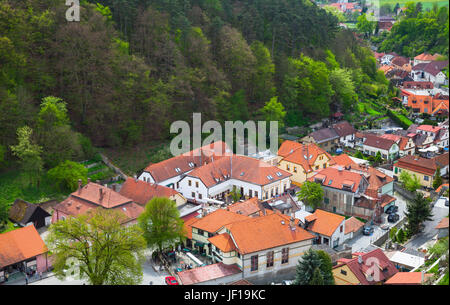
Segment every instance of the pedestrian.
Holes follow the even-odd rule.
[[[25,277],[26,285],[28,285],[28,277],[27,273]]]
[[[39,278],[42,279],[42,271],[40,271],[39,274]]]

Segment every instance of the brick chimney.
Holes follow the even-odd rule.
[[[81,194],[82,184],[82,180],[80,179],[78,179],[78,193]]]

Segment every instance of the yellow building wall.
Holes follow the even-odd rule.
[[[336,285],[359,285],[360,283],[356,276],[354,275],[347,265],[343,265],[343,266],[336,268],[332,270]],[[342,274],[341,271],[342,270],[346,271],[346,275]]]
[[[278,168],[279,168],[292,174],[290,180],[298,184],[302,184],[309,178],[314,175],[314,172],[306,173],[305,169],[301,165],[281,159],[279,163]],[[316,159],[312,167],[313,170],[316,171],[323,169],[329,166],[330,158],[325,154],[320,154]],[[293,170],[296,169],[296,172]],[[289,169],[287,169],[288,167],[289,165]]]
[[[401,168],[398,168],[398,170],[404,171],[412,175],[416,175],[419,179],[422,186],[432,188],[433,181],[434,175],[425,175],[421,173],[416,172]],[[398,173],[393,175],[396,176],[400,179],[401,172],[396,172]],[[424,176],[428,176],[428,180],[427,182],[424,178]],[[394,169],[394,174],[395,172],[395,167]]]

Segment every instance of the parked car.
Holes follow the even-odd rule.
[[[166,278],[165,276],[165,281],[167,285],[179,285],[179,284],[175,277],[171,276],[167,276]]]
[[[365,235],[369,236],[373,234],[374,232],[374,231],[373,227],[364,227],[363,231],[363,235]]]
[[[395,213],[391,214],[388,217],[388,222],[394,223],[398,221],[399,219],[399,215]]]
[[[398,207],[399,206],[394,205],[390,206],[386,211],[386,214],[392,214],[397,212],[398,211]]]
[[[385,224],[380,227],[382,230],[389,230],[390,228],[391,227],[387,224]]]
[[[282,283],[282,285],[292,285],[294,281],[292,280],[283,280]]]

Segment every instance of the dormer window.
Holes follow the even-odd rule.
[[[193,162],[189,162],[188,166],[189,164],[189,167],[193,168],[194,167],[194,163]]]
[[[276,174],[279,178],[280,177],[282,176],[281,172],[276,172]]]
[[[270,180],[273,180],[273,177],[270,175],[269,175],[266,177]]]
[[[181,172],[181,169],[177,167],[176,169],[175,167],[175,171],[178,173]]]

